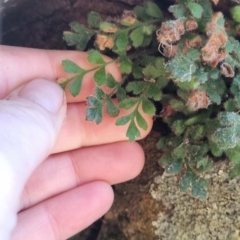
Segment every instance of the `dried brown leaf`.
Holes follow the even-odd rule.
[[[200,109],[208,108],[208,107],[211,103],[210,99],[209,98],[206,93],[207,92],[200,92],[199,89],[197,89],[193,91],[189,97],[188,101],[187,102],[187,107],[192,111],[196,111]]]
[[[233,78],[235,74],[234,70],[233,69],[228,63],[224,62],[220,65],[220,71],[222,75],[226,77]]]

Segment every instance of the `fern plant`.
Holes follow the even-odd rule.
[[[135,7],[133,11],[125,11],[122,16],[112,21],[104,21],[97,12],[90,12],[88,16],[89,29],[77,22],[70,23],[71,31],[64,32],[64,39],[69,46],[76,46],[77,50],[88,50],[88,61],[96,66],[92,69],[86,70],[68,60],[62,62],[64,70],[73,76],[60,83],[63,88],[68,88],[73,97],[79,95],[84,75],[93,71],[96,86],[92,95],[87,98],[86,119],[100,124],[105,110],[110,117],[117,117],[116,125],[128,125],[126,135],[131,142],[140,136],[139,128],[147,130],[147,123],[141,112],[156,117],[161,117],[171,130],[169,135],[161,138],[157,144],[157,148],[164,153],[158,163],[164,167],[166,172],[170,174],[178,174],[181,189],[185,191],[190,190],[192,195],[203,200],[207,199],[207,189],[209,185],[203,174],[214,166],[214,161],[220,157],[226,157],[235,164],[229,175],[233,177],[240,176],[240,76],[239,72],[240,62],[240,44],[236,37],[239,31],[239,5],[231,9],[232,19],[226,18],[222,12],[214,12],[212,6],[219,3],[215,0],[177,0],[177,3],[169,7],[172,18],[166,17],[158,5],[152,2],[146,2],[141,6]],[[113,76],[106,72],[106,65],[117,62],[124,79],[120,82],[115,80]],[[118,117],[120,109],[126,109],[131,111],[126,116]],[[110,61],[104,60],[101,53],[112,56],[114,60]],[[161,113],[157,113],[155,105],[160,103],[162,107]],[[89,49],[89,40],[94,40],[94,47]],[[114,97],[118,101],[113,101]]]

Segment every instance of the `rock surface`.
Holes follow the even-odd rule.
[[[240,178],[232,179],[229,178],[228,173],[231,167],[227,160],[217,163],[213,169],[205,175],[205,178],[209,180],[210,184],[208,201],[204,202],[196,199],[185,193],[181,192],[176,183],[178,178],[165,174],[155,177],[154,182],[150,188],[150,192],[153,198],[157,200],[159,203],[164,205],[164,211],[158,213],[158,216],[152,223],[155,229],[155,234],[162,240],[216,240],[240,240]]]

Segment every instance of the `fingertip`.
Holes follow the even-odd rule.
[[[139,143],[135,142],[134,141],[135,153],[135,158],[138,164],[135,165],[135,175],[134,177],[138,176],[141,172],[143,169],[145,162],[145,154],[143,149]]]
[[[94,207],[96,211],[101,211],[100,216],[105,214],[111,207],[113,203],[114,199],[114,193],[112,187],[107,182],[101,181],[95,181],[93,182],[86,185],[88,185],[88,189],[87,190],[89,194],[89,199],[92,199],[95,205],[95,207]]]
[[[93,181],[95,182],[88,183],[55,196],[19,213],[18,218],[18,224],[13,233],[12,239],[32,239],[36,240],[47,239],[51,240],[56,239],[67,239],[78,232],[83,230],[105,214],[110,208],[113,202],[113,191],[110,185],[102,181]]]
[[[65,97],[64,93],[61,87],[55,83],[56,82],[38,78],[40,79],[35,79],[23,86],[21,90],[18,93],[18,97],[20,97],[28,100],[35,103],[51,113],[56,114],[60,111],[64,104],[66,104]]]
[[[127,162],[125,165],[128,169],[124,170],[129,173],[128,174],[125,180],[124,178],[124,182],[125,181],[133,179],[138,176],[141,172],[144,166],[145,160],[145,155],[143,150],[140,144],[136,142],[131,143],[127,142],[124,142],[125,146],[122,147],[124,147],[124,151],[127,152],[131,153],[131,159],[127,159],[126,158]]]

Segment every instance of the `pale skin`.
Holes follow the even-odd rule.
[[[85,77],[80,95],[74,98],[66,91],[67,110],[66,117],[54,146],[51,150],[52,155],[40,160],[27,175],[27,182],[22,181],[25,186],[18,204],[18,220],[12,236],[12,240],[25,239],[44,239],[51,240],[60,239],[65,240],[85,228],[108,211],[113,202],[113,192],[110,185],[120,183],[131,179],[137,176],[143,168],[144,160],[144,152],[138,143],[128,143],[126,136],[127,125],[119,127],[115,126],[115,119],[104,114],[103,124],[97,125],[92,122],[85,122],[85,100],[87,96],[92,94],[94,85],[92,72]],[[93,68],[92,64],[88,63],[86,54],[73,51],[51,51],[0,46],[0,67],[1,79],[0,98],[3,99],[21,85],[35,79],[45,79],[55,81],[59,78],[69,77],[64,72],[61,65],[62,60],[68,59],[75,62],[84,68]],[[122,80],[116,64],[109,64],[107,70],[118,80]],[[144,116],[149,126],[148,131],[141,131],[141,138],[145,137],[150,131],[152,124],[151,116]],[[15,171],[20,180],[22,172]],[[121,111],[121,115],[125,115],[127,111]]]

